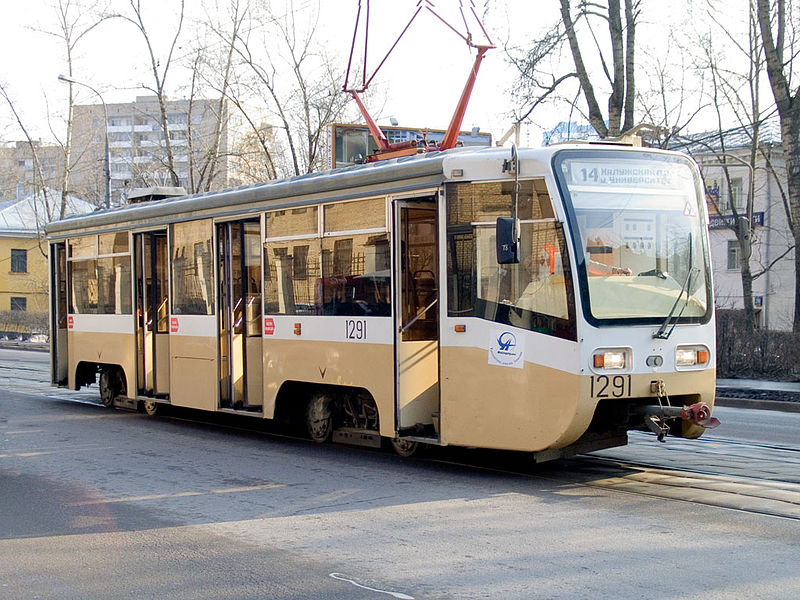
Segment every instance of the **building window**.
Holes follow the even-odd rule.
[[[733,209],[740,211],[744,208],[744,186],[742,178],[730,178],[730,202]]]
[[[738,240],[728,240],[727,255],[727,270],[740,270],[741,266],[741,253]]]
[[[11,249],[11,273],[27,273],[27,250],[21,249]]]
[[[24,297],[10,297],[10,310],[15,311],[27,311],[27,299]]]

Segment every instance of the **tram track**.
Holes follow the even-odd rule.
[[[663,462],[587,454],[542,464],[533,463],[528,454],[499,451],[434,447],[419,457],[404,459],[421,464],[476,471],[488,474],[521,477],[545,481],[564,486],[581,486],[608,491],[724,508],[740,512],[800,520],[800,482],[786,481],[770,475],[736,474],[713,468],[702,468],[703,461],[695,456],[691,468],[671,465],[667,459]],[[276,440],[312,445],[317,444],[303,436],[276,429],[263,420],[228,414],[202,413],[181,409],[173,409],[167,414],[158,418],[193,425],[210,425],[232,431],[263,436]],[[716,438],[709,441],[715,451],[735,459],[735,453],[725,449],[732,448],[747,450],[754,449],[762,453],[784,453],[800,466],[800,448],[789,446]],[[85,397],[71,399],[64,395],[59,398],[82,404],[88,403]],[[631,446],[624,448],[629,455],[641,441],[634,439]],[[355,452],[376,452],[372,449],[348,446]],[[693,446],[690,452],[697,454],[697,448]]]
[[[800,520],[800,484],[763,476],[730,474],[711,469],[676,467],[663,463],[613,458],[587,454],[550,463],[534,464],[526,454],[520,453],[452,448],[432,448],[420,457],[409,459],[420,463],[455,467],[461,469],[479,470],[485,473],[529,478],[574,486],[583,486],[617,492],[724,508],[741,512]],[[229,429],[266,435],[271,438],[316,445],[303,436],[241,424],[230,423],[222,425]],[[732,440],[714,439],[716,445],[758,449],[771,452],[784,451],[796,455],[800,466],[800,448]],[[168,418],[190,422],[212,422],[195,419],[190,416],[169,416]],[[375,452],[370,449],[351,447],[354,451]]]

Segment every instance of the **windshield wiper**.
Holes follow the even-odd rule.
[[[690,232],[688,241],[689,263],[688,274],[679,294],[671,308],[665,320],[659,328],[653,335],[653,339],[668,339],[689,302],[691,294],[691,284],[695,274],[699,273],[699,269],[693,267],[692,236]],[[680,311],[673,321],[673,316],[677,307],[683,295],[686,291],[686,299]]]

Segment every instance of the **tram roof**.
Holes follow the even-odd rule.
[[[206,192],[174,198],[168,198],[96,211],[90,214],[78,215],[49,223],[44,229],[48,237],[60,237],[85,228],[94,230],[119,229],[135,221],[155,225],[174,221],[234,214],[248,206],[253,207],[251,212],[273,208],[305,205],[317,198],[328,200],[355,198],[377,193],[395,193],[439,185],[447,178],[445,161],[454,160],[467,164],[477,162],[500,164],[510,157],[510,149],[501,147],[480,148],[466,147],[381,161],[246,185],[223,190]],[[597,150],[598,146],[583,143],[558,145],[540,148],[519,150],[520,159],[547,162],[555,152],[565,149]],[[499,167],[492,177],[503,176]],[[380,190],[375,190],[375,186],[385,186]],[[186,219],[178,217],[186,214]]]

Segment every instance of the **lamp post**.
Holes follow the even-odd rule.
[[[108,132],[108,116],[107,107],[101,94],[91,86],[85,83],[64,75],[60,73],[58,80],[64,82],[84,86],[96,94],[100,100],[103,107],[104,117],[104,165],[105,187],[105,208],[110,208],[110,158]]]

